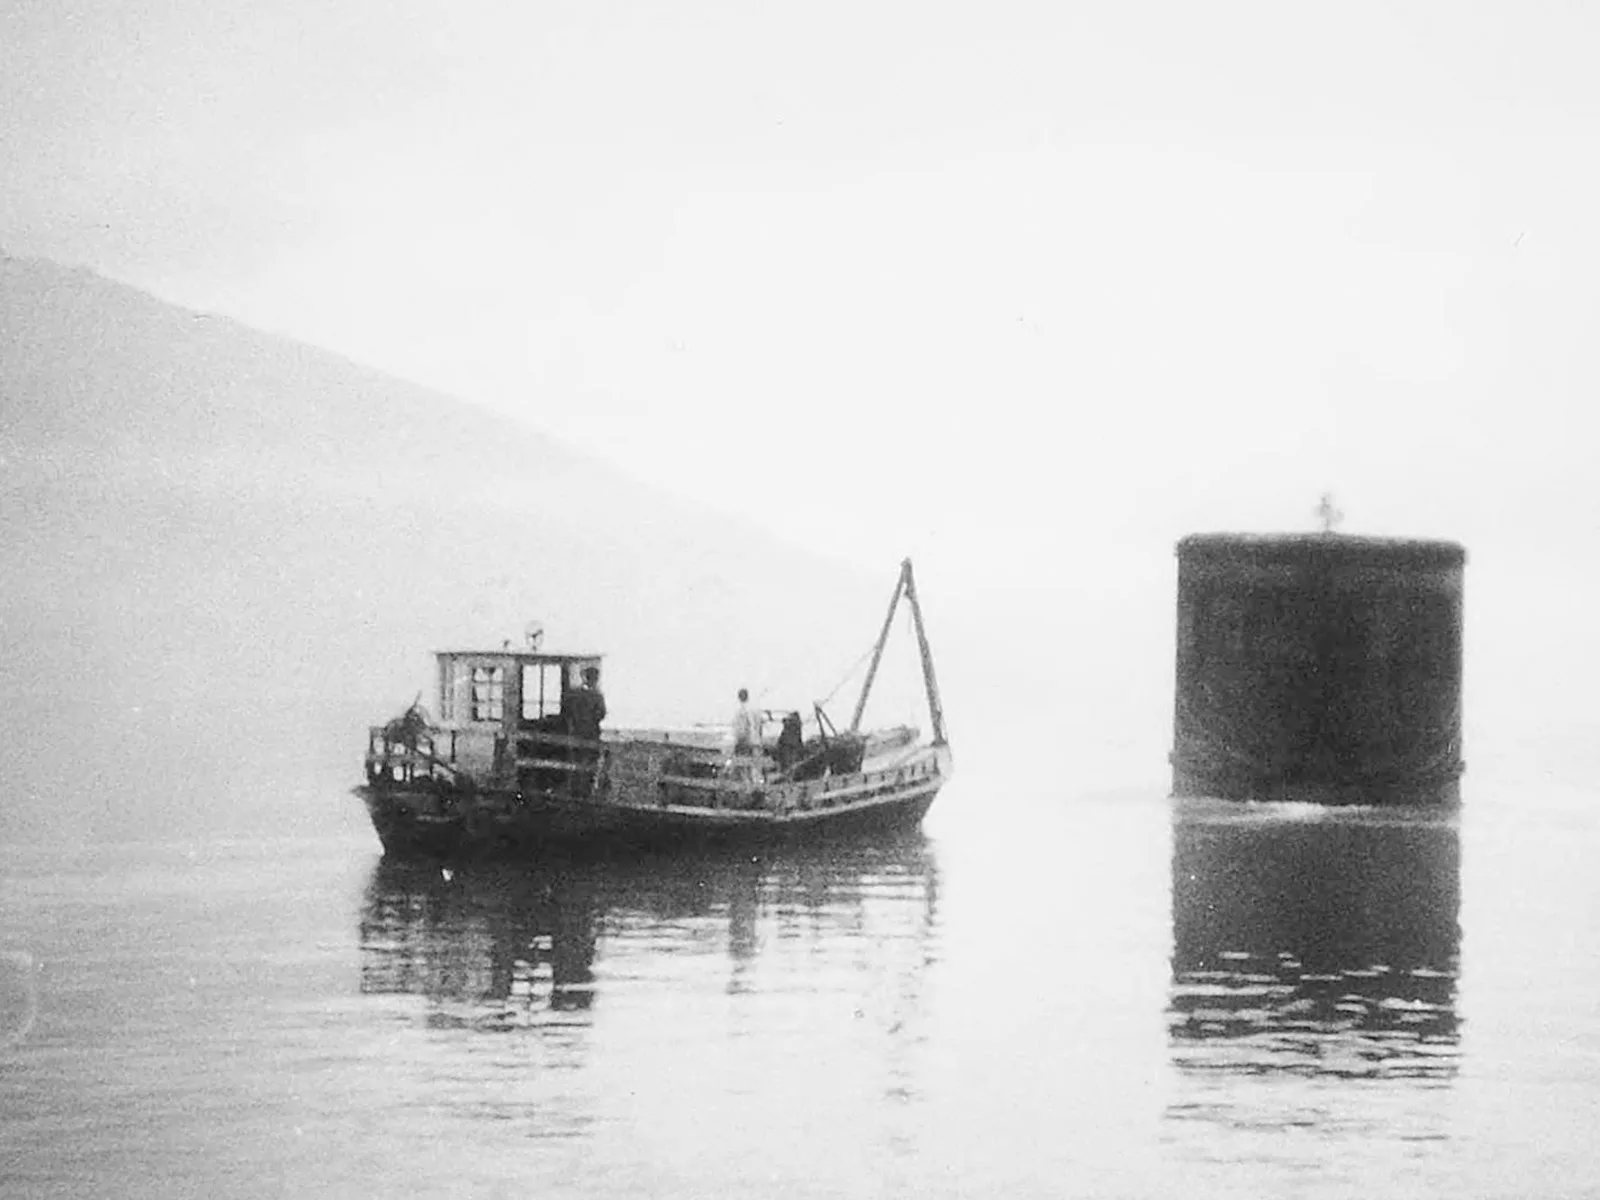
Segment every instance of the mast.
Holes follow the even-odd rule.
[[[902,565],[881,631],[875,644],[869,666],[850,726],[850,733],[858,732],[868,698],[891,628],[896,609],[910,571],[910,559],[905,559]]]
[[[915,588],[911,559],[902,561],[900,572],[879,637],[874,647],[871,660],[850,726],[851,733],[858,732],[868,697],[878,669],[901,595],[905,595],[911,610],[922,666],[932,728],[934,746],[946,745],[942,708],[930,649]]]
[[[933,745],[942,746],[946,744],[946,739],[942,709],[932,657],[915,588],[910,558],[902,563],[902,574],[903,588],[911,609],[923,671],[933,737]]]

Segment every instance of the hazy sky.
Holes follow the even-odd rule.
[[[1140,547],[1163,559],[1179,533],[1213,527],[1307,528],[1319,492],[1334,488],[1354,530],[1440,534],[1490,542],[1600,532],[1586,401],[1596,392],[1600,189],[1600,15],[1583,3],[908,3],[578,3],[12,0],[0,8],[0,247],[86,264],[186,304],[224,311],[519,415],[631,471],[866,563],[890,564],[905,550],[1007,578],[1039,551],[1057,562],[1084,545]]]

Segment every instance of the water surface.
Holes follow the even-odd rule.
[[[34,1196],[315,1195],[811,1196],[1580,1195],[1600,1190],[1590,1134],[1600,1115],[1600,962],[1592,952],[1600,905],[1592,868],[1600,843],[1594,796],[1552,787],[1472,792],[1460,812],[1374,812],[1170,801],[1156,788],[1115,793],[977,779],[952,785],[918,835],[812,849],[440,870],[383,861],[370,834],[346,814],[313,837],[0,850],[0,1163],[7,1194]]]

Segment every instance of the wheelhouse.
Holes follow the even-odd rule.
[[[584,688],[587,673],[596,672],[596,688],[602,660],[599,654],[544,652],[534,648],[516,650],[508,648],[490,651],[443,651],[437,653],[437,722],[415,712],[370,731],[367,764],[369,777],[469,779],[485,785],[519,777],[518,760],[544,757],[540,743],[566,743],[574,694]]]
[[[586,672],[601,670],[601,655],[577,654],[508,649],[495,651],[438,651],[438,726],[449,735],[452,762],[471,775],[481,778],[496,775],[506,762],[507,751],[521,734],[564,734],[572,695],[583,687]]]
[[[582,689],[586,671],[601,671],[600,655],[501,650],[497,651],[445,651],[437,653],[439,725],[461,731],[496,731],[508,736],[525,729],[560,730],[563,710],[568,706],[572,693]]]

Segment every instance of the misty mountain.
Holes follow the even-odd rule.
[[[363,731],[430,689],[433,649],[519,638],[528,619],[543,621],[548,646],[606,652],[609,702],[615,722],[722,720],[742,685],[772,706],[808,704],[837,683],[872,640],[898,564],[872,579],[771,540],[756,527],[660,495],[514,421],[229,320],[177,308],[90,273],[36,260],[0,257],[0,577],[0,697],[10,721],[0,837],[182,837],[192,832],[289,830],[324,819],[314,806],[345,803],[342,786],[358,780]],[[884,684],[893,719],[918,692],[904,671]],[[681,469],[716,472],[710,450]],[[781,453],[781,446],[750,445],[749,454]]]

